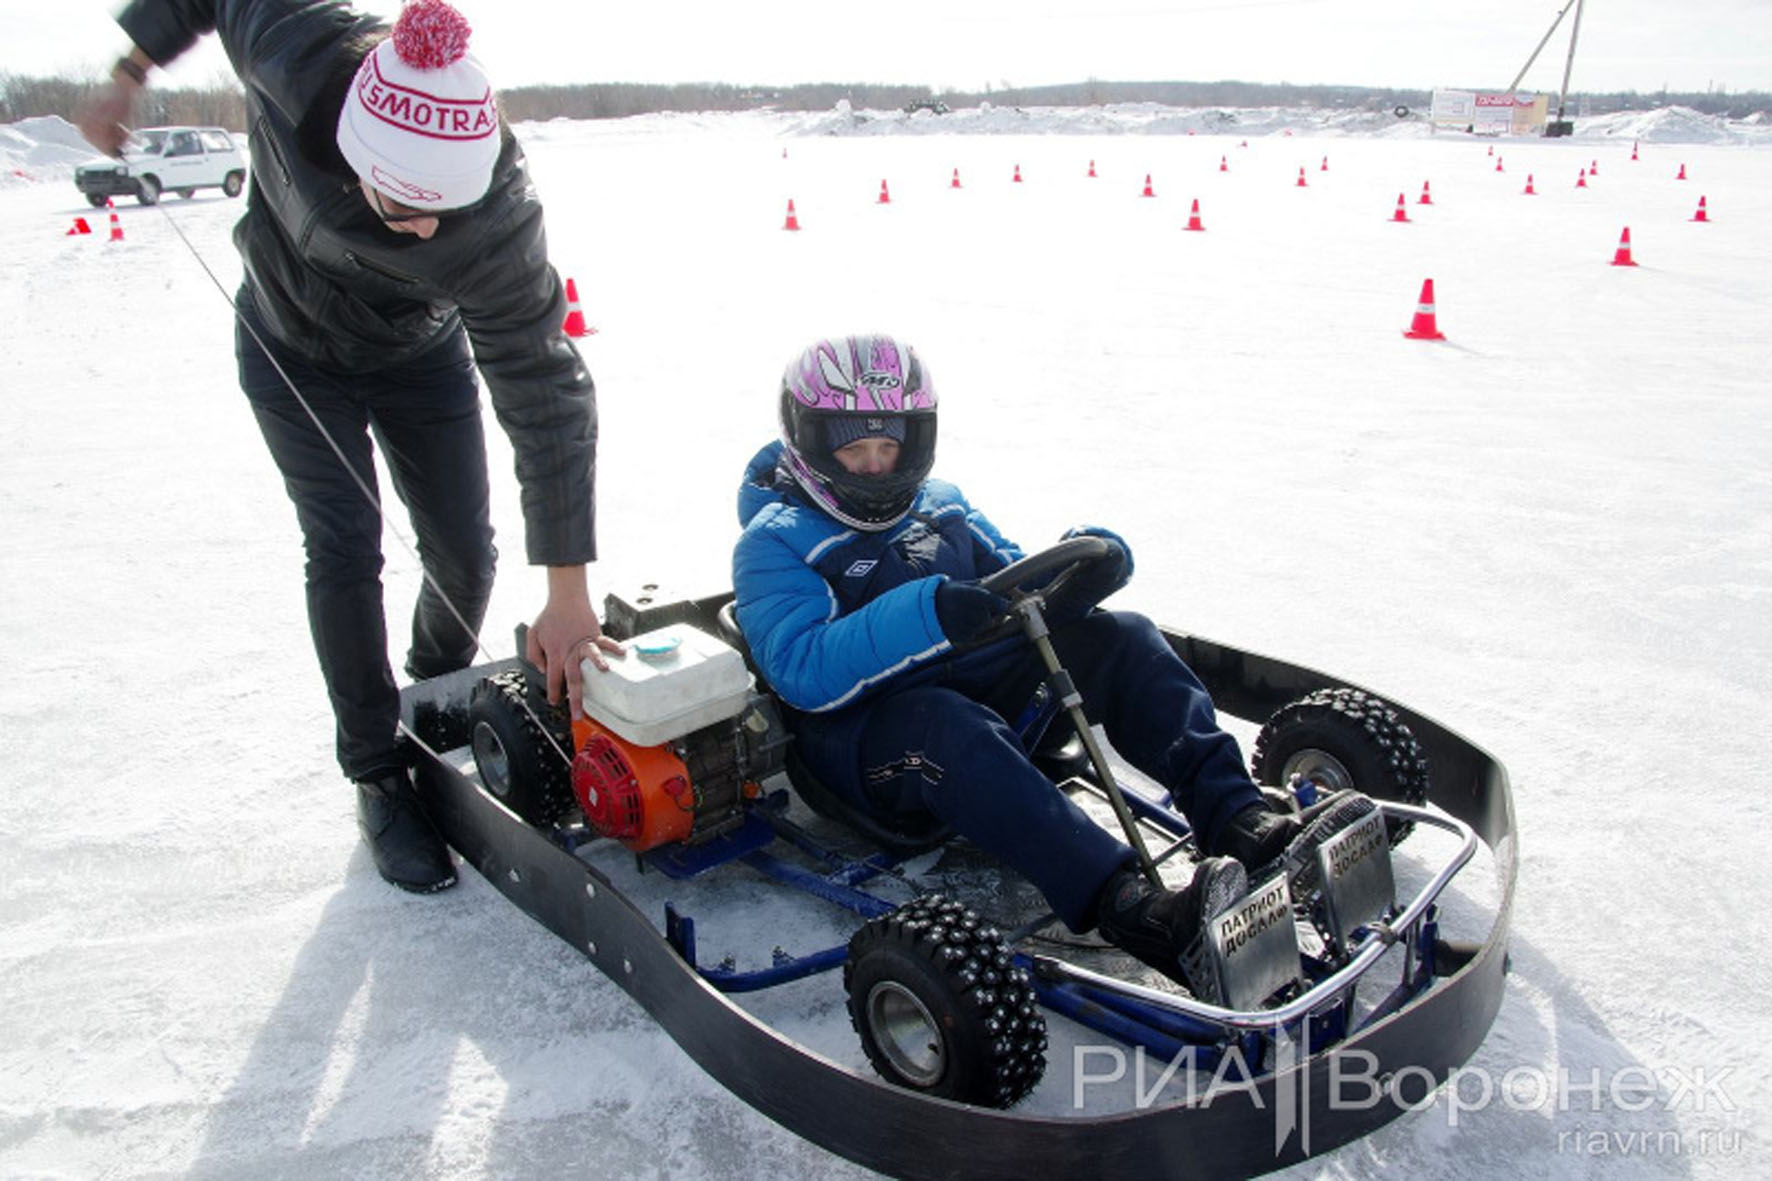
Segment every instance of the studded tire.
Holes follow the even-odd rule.
[[[885,1080],[912,1090],[975,1105],[1005,1108],[1022,1099],[1037,1085],[1045,1069],[1046,1026],[1027,972],[1013,964],[1013,953],[999,931],[960,903],[932,894],[868,922],[851,939],[843,975],[850,1015],[869,1060]]]
[[[1258,733],[1252,755],[1252,774],[1258,783],[1285,786],[1296,773],[1330,790],[1354,788],[1374,798],[1421,806],[1427,799],[1430,782],[1428,763],[1416,737],[1394,710],[1377,697],[1355,688],[1317,690],[1276,710]],[[1394,819],[1386,820],[1393,848],[1406,837],[1414,825]]]
[[[503,804],[532,825],[551,826],[575,806],[567,760],[573,753],[569,716],[564,706],[549,705],[542,693],[530,689],[522,670],[512,669],[483,679],[472,692],[469,710],[470,744],[483,785]]]

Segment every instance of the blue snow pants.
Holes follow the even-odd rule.
[[[829,789],[872,813],[923,812],[934,816],[1035,883],[1064,923],[1078,932],[1094,926],[1095,901],[1108,877],[1136,858],[1124,840],[1089,817],[1033,765],[1010,720],[1017,720],[1044,678],[1044,667],[1031,644],[1019,639],[960,656],[897,687],[834,714],[796,714],[793,724],[802,760]],[[1231,815],[1261,800],[1234,738],[1219,728],[1210,696],[1148,618],[1137,613],[1097,611],[1053,629],[1050,639],[1081,694],[1089,722],[1101,725],[1116,753],[1171,792],[1177,807],[1208,842]]]
[[[317,369],[269,337],[243,292],[236,305],[259,336],[235,329],[240,382],[296,509],[306,551],[306,598],[311,634],[336,720],[336,756],[346,778],[367,779],[404,764],[397,738],[400,700],[389,664],[382,582],[381,518],[357,481],[374,493],[378,487],[371,443],[379,445],[399,498],[408,509],[425,578],[414,613],[406,670],[415,680],[470,666],[477,651],[476,637],[492,590],[496,556],[490,519],[487,461],[476,374],[464,331],[458,329],[410,361],[382,371],[347,373]],[[344,455],[342,460],[292,393],[278,369],[287,374]],[[446,604],[461,612],[466,629]]]

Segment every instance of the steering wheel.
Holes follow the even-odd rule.
[[[1043,550],[1026,556],[979,580],[979,587],[1017,603],[1037,593],[1043,602],[1047,615],[1063,614],[1066,609],[1093,606],[1074,601],[1079,587],[1088,585],[1080,575],[1113,558],[1117,547],[1105,539],[1091,535],[1079,535],[1061,541]],[[987,629],[980,641],[1000,638],[1013,628],[1015,620],[1013,611]]]

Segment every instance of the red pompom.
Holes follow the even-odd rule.
[[[467,20],[444,0],[411,0],[404,7],[393,30],[392,38],[396,52],[403,62],[416,69],[438,69],[451,65],[465,55],[471,30]]]

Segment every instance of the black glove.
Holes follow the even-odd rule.
[[[976,582],[947,579],[937,586],[934,595],[934,605],[940,627],[950,642],[957,644],[965,642],[983,632],[989,624],[1006,613],[1009,607],[1008,600],[983,588]]]
[[[1085,535],[1098,537],[1109,544],[1110,552],[1091,567],[1078,572],[1062,593],[1063,603],[1061,610],[1049,616],[1049,622],[1054,624],[1065,623],[1080,618],[1098,603],[1125,585],[1130,580],[1133,564],[1129,546],[1118,534],[1101,527],[1083,526],[1065,533],[1066,538]]]

